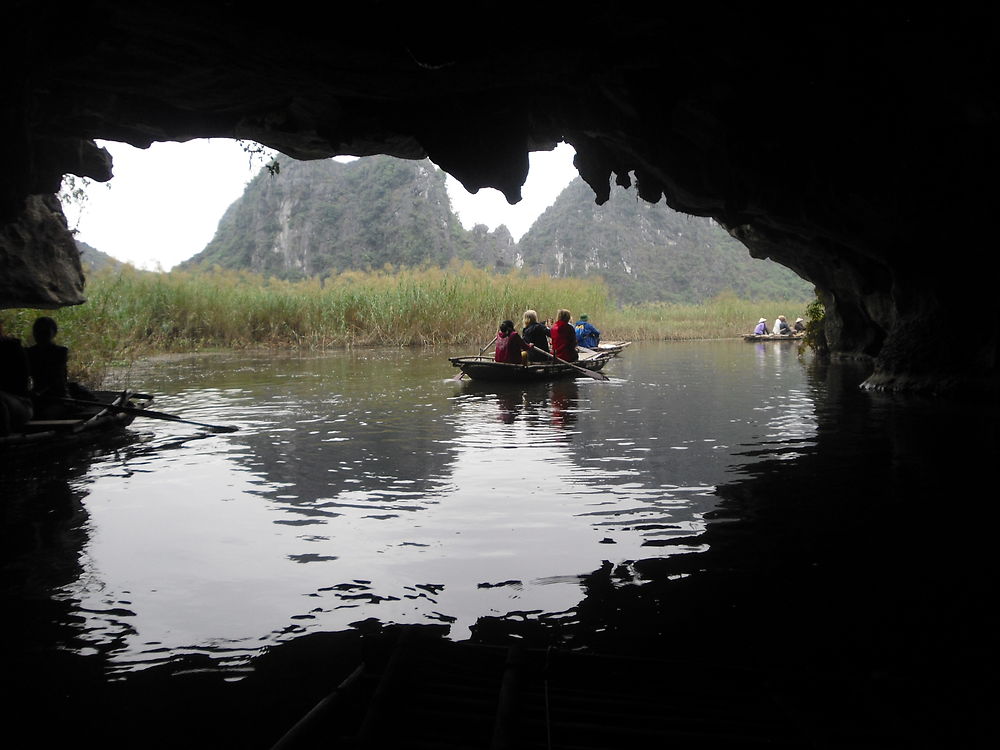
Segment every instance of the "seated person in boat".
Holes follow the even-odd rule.
[[[513,321],[505,320],[500,325],[496,340],[495,355],[495,361],[516,364],[522,364],[522,350],[527,352],[528,348],[516,330]]]
[[[806,327],[803,319],[800,317],[796,319],[796,320],[793,326],[793,332],[797,334],[805,332]]]
[[[26,355],[19,338],[6,336],[0,327],[0,435],[5,435],[22,426],[33,417],[33,408],[29,393],[29,369]]]
[[[545,352],[549,351],[548,337],[551,331],[543,324],[538,322],[537,312],[529,309],[523,315],[523,326],[521,337],[526,345],[531,345]],[[529,351],[529,357],[530,361],[552,361],[546,355],[535,351]]]
[[[578,345],[587,348],[595,348],[599,345],[600,339],[600,331],[592,324],[588,320],[588,314],[582,314],[575,325],[575,329]]]
[[[773,333],[779,335],[791,335],[792,331],[784,315],[779,315],[775,322]]]
[[[574,362],[578,360],[576,331],[570,322],[571,316],[570,310],[560,309],[557,313],[557,319],[551,329],[552,353],[557,357],[568,362]]]
[[[766,322],[766,318],[761,318],[758,323],[754,330],[754,335],[769,335],[769,333]]]
[[[31,392],[36,413],[41,418],[58,418],[65,410],[65,405],[59,400],[68,396],[67,369],[68,351],[66,347],[55,344],[53,340],[58,330],[56,322],[51,317],[39,317],[34,322],[32,331],[35,344],[27,348],[26,352],[33,384]]]

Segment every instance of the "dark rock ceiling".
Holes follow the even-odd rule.
[[[752,3],[571,4],[481,3],[406,5],[371,2],[351,8],[286,2],[264,14],[233,3],[81,2],[71,4],[15,2],[6,6],[1,133],[8,149],[0,195],[0,306],[79,302],[81,289],[70,282],[43,285],[20,272],[23,254],[41,252],[26,240],[26,197],[54,193],[64,172],[108,180],[112,165],[92,139],[118,140],[144,147],[155,141],[216,137],[252,139],[299,159],[382,153],[409,158],[429,157],[472,190],[495,186],[516,202],[526,174],[528,153],[566,140],[577,150],[577,167],[602,202],[614,185],[632,185],[644,199],[720,220],[759,257],[772,257],[815,283],[829,310],[831,346],[839,353],[873,358],[873,387],[934,389],[996,384],[996,314],[988,265],[998,157],[997,12],[958,5],[932,10],[902,10],[856,3],[792,9]]]

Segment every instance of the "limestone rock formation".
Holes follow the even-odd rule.
[[[179,267],[213,266],[240,269],[286,278],[321,276],[344,270],[382,268],[385,264],[415,266],[423,264],[444,265],[453,258],[466,257],[466,237],[459,221],[450,208],[444,173],[428,162],[373,157],[344,164],[333,160],[285,161],[276,177],[263,170],[251,182],[244,193],[225,213],[209,246]]]
[[[753,254],[786,264],[818,286],[831,312],[835,350],[876,361],[872,386],[937,388],[962,383],[997,384],[997,319],[990,279],[980,270],[988,253],[988,218],[995,211],[998,162],[997,10],[989,5],[920,8],[839,3],[801,8],[735,2],[615,5],[583,2],[551,9],[528,3],[289,5],[265,17],[229,4],[92,1],[87,3],[12,3],[5,11],[0,132],[10,154],[0,188],[0,223],[17,222],[28,196],[53,193],[65,172],[106,180],[107,168],[93,139],[121,140],[136,145],[198,137],[249,138],[299,159],[383,153],[405,158],[429,157],[473,191],[492,185],[516,202],[527,171],[527,153],[565,140],[577,150],[576,168],[604,203],[614,183],[635,185],[640,196],[690,214],[713,217],[747,244]],[[24,304],[16,282],[0,304]],[[957,325],[956,315],[977,325]]]
[[[510,269],[519,266],[517,243],[506,226],[501,224],[494,230],[490,231],[486,225],[476,224],[470,231],[473,240],[472,259],[477,266],[502,270]]]
[[[15,220],[0,226],[0,299],[16,299],[19,306],[50,309],[83,303],[83,274],[79,251],[68,229],[60,203],[54,195],[32,195],[25,200],[21,211]]]
[[[813,287],[788,269],[771,262],[757,260],[749,256],[746,248],[713,220],[674,212],[661,201],[655,204],[638,199],[634,191],[615,190],[606,204],[595,206],[591,188],[580,179],[574,180],[517,243],[521,268],[557,276],[600,276],[607,284],[615,300],[624,303],[648,302],[699,303],[731,290],[744,299],[813,299]]]

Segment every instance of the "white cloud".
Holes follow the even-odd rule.
[[[529,156],[529,174],[525,185],[522,190],[522,200],[513,206],[508,204],[502,193],[492,188],[481,189],[476,195],[469,194],[458,181],[448,175],[447,184],[453,208],[467,229],[478,223],[487,225],[491,230],[502,224],[509,229],[515,240],[519,240],[539,215],[552,204],[561,192],[578,175],[572,164],[574,152],[570,145],[561,144],[551,152],[532,152]]]

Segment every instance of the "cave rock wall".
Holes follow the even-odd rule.
[[[992,6],[919,9],[844,3],[798,9],[745,3],[612,5],[584,2],[552,10],[524,3],[320,6],[290,3],[268,20],[225,4],[92,1],[72,4],[15,3],[6,11],[7,43],[0,52],[3,101],[0,134],[11,147],[0,189],[0,223],[9,229],[23,222],[29,196],[53,193],[66,172],[106,180],[111,173],[93,142],[104,138],[143,147],[155,141],[213,137],[252,139],[298,159],[382,153],[412,159],[429,157],[472,191],[493,186],[515,203],[528,170],[528,153],[568,141],[577,151],[576,166],[602,204],[616,185],[634,185],[640,197],[695,215],[713,217],[745,242],[752,253],[787,265],[815,284],[828,307],[830,345],[839,355],[869,358],[875,367],[871,387],[941,390],[973,384],[995,387],[998,314],[991,301],[989,218],[995,212],[1000,130],[998,11]],[[41,246],[3,248],[3,305],[27,303],[38,296],[14,269],[30,255],[52,268],[51,305],[79,301],[79,279]]]

